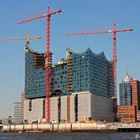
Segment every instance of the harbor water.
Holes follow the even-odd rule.
[[[0,140],[140,140],[140,133],[138,132],[129,132],[122,133],[116,132],[112,133],[108,132],[104,133],[100,132],[47,132],[41,133],[41,132],[23,133],[19,133],[11,132],[13,133],[5,132],[6,133],[1,132],[0,135]]]

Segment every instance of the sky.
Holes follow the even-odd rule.
[[[70,48],[74,51],[78,53],[85,51],[89,46],[94,53],[99,53],[103,50],[108,60],[112,60],[112,55],[113,43],[112,34],[89,35],[81,36],[67,36],[66,34],[70,32],[79,31],[96,31],[97,29],[104,30],[113,29],[113,24],[116,23],[117,25],[117,29],[124,29],[133,28],[133,32],[127,33],[117,33],[117,85],[121,82],[122,77],[128,72],[134,79],[140,80],[140,66],[138,61],[140,60],[140,23],[139,16],[140,10],[139,6],[140,4],[140,0],[23,0],[0,0],[0,19],[1,23],[0,30],[0,38],[7,37],[14,37],[25,38],[27,33],[30,33],[30,36],[40,36],[43,38],[38,41],[30,41],[30,48],[41,51],[45,51],[46,19],[41,19],[31,22],[18,25],[17,26],[16,22],[26,18],[34,17],[37,14],[42,14],[46,13],[47,7],[50,6],[52,11],[62,9],[62,13],[55,15],[51,17],[51,50],[53,53],[53,63],[55,63],[61,59],[61,58],[65,58],[66,52],[66,48]],[[0,41],[0,117],[8,116],[13,114],[13,102],[20,101],[21,92],[24,91],[25,67],[25,55],[24,53],[25,41]]]

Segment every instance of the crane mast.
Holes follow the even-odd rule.
[[[130,32],[134,30],[131,28],[123,30],[117,30],[116,28],[116,24],[114,24],[114,29],[112,30],[98,30],[94,32],[85,32],[83,31],[79,32],[75,32],[67,33],[66,35],[70,36],[83,35],[97,34],[112,33],[113,35],[113,56],[112,54],[113,58],[113,68],[114,82],[114,97],[117,98],[117,58],[116,43],[116,37],[117,39],[116,34],[119,32]]]
[[[48,7],[47,11],[48,12],[42,15],[38,15],[35,17],[22,20],[16,23],[19,24],[20,24],[33,21],[39,19],[47,17],[46,18],[46,24],[47,22],[46,27],[46,122],[48,122],[49,124],[50,120],[50,52],[51,54],[50,49],[50,20],[52,15],[53,17],[53,15],[61,13],[63,11],[60,9],[56,11],[52,12],[51,13],[50,7]]]

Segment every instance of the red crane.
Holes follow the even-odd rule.
[[[42,15],[38,15],[35,17],[22,20],[18,22],[17,23],[17,24],[21,24],[27,22],[31,22],[31,21],[43,18],[47,17],[46,18],[46,23],[47,21],[46,28],[46,122],[48,122],[49,124],[50,120],[50,22],[51,16],[59,13],[63,11],[60,9],[56,11],[52,12],[51,11],[49,6],[46,13]]]
[[[23,40],[27,41],[32,40],[38,40],[42,38],[39,36],[34,36],[32,37],[20,38],[16,37],[18,38],[0,38],[1,41],[14,40]]]
[[[112,30],[98,30],[94,32],[86,32],[82,31],[80,32],[76,32],[68,33],[67,35],[75,36],[76,35],[83,35],[96,34],[111,33],[113,33],[113,67],[114,81],[114,96],[116,99],[117,95],[117,77],[116,64],[117,60],[116,47],[116,33],[119,32],[130,32],[134,30],[131,28],[123,30],[117,30],[116,28],[116,24],[114,24],[114,29]]]

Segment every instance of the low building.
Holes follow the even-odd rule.
[[[5,117],[1,119],[1,123],[4,125],[6,125],[13,124],[13,120],[12,116],[7,116],[9,117]]]
[[[118,108],[117,112],[118,116],[118,120],[119,118],[121,122],[130,123],[135,123],[137,121],[136,110],[136,106],[134,105],[119,105]]]
[[[43,120],[44,117],[45,119],[45,99],[43,98],[38,98],[40,99],[35,99],[29,100],[31,99],[25,99],[24,102],[24,122],[28,123],[39,122]]]
[[[50,121],[61,122],[82,122],[87,120],[91,120],[102,121],[102,120],[109,121],[113,121],[114,119],[113,100],[112,98],[101,96],[94,94],[88,91],[84,91],[86,92],[81,92],[73,93],[70,95],[61,96],[51,97],[50,100]],[[41,123],[45,117],[45,99],[43,98],[39,99],[35,99],[29,100],[31,99],[25,99],[24,104],[24,120],[26,120],[30,123],[35,122],[39,122]]]

